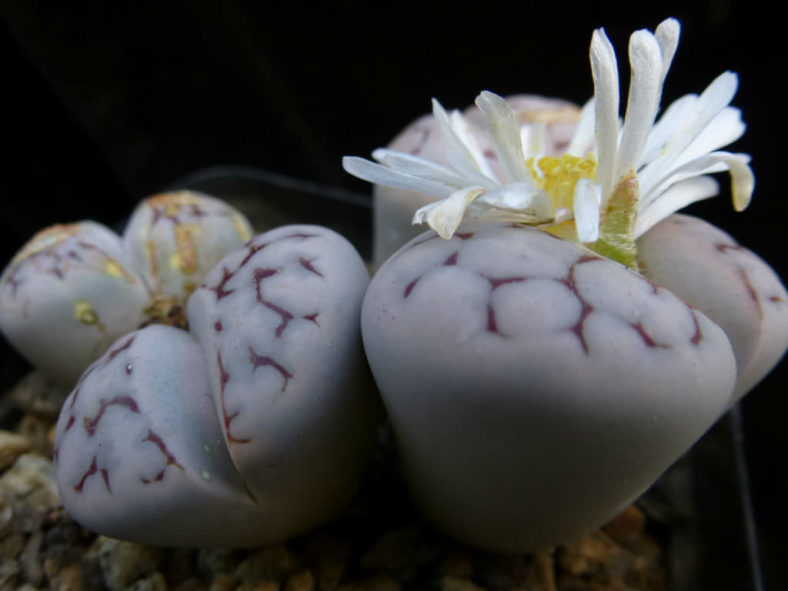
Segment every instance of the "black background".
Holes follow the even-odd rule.
[[[758,183],[752,206],[745,213],[733,214],[728,197],[714,199],[692,208],[767,259],[783,278],[788,277],[788,258],[784,249],[786,213],[786,104],[784,90],[786,59],[782,22],[758,3],[730,0],[682,3],[587,2],[581,5],[555,1],[457,4],[341,1],[328,3],[225,1],[219,2],[39,3],[0,1],[0,163],[0,264],[4,265],[33,232],[51,223],[90,218],[112,225],[124,219],[138,200],[197,168],[219,164],[247,164],[367,194],[370,188],[341,171],[340,159],[343,154],[367,155],[428,109],[432,95],[448,108],[466,107],[482,88],[505,94],[531,92],[583,102],[593,93],[587,54],[592,29],[604,25],[623,63],[628,35],[638,27],[654,28],[665,16],[677,16],[684,32],[664,96],[665,103],[689,92],[699,92],[719,73],[729,68],[740,73],[741,88],[733,104],[742,108],[749,130],[733,149],[751,153]],[[781,562],[788,554],[784,531],[788,525],[788,470],[785,465],[788,369],[778,368],[744,403],[743,408],[767,589],[787,584]]]

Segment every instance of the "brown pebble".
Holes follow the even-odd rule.
[[[307,569],[296,573],[292,575],[288,578],[284,587],[285,591],[314,591],[315,587],[315,580],[311,570]]]
[[[19,563],[24,580],[36,586],[40,585],[44,577],[40,552],[44,537],[43,532],[39,530],[33,533],[28,539],[22,552],[19,557]]]
[[[454,552],[443,559],[440,564],[438,570],[439,574],[464,579],[471,579],[474,573],[473,563],[470,554],[466,552]]]
[[[152,573],[153,574],[140,579],[131,585],[125,588],[124,591],[168,591],[168,586],[165,577],[159,572]]]
[[[26,414],[21,419],[16,429],[19,434],[25,436],[30,442],[32,452],[45,457],[50,457],[52,453],[52,445],[50,444],[49,433],[51,425],[46,419],[34,414]]]
[[[237,587],[235,591],[279,591],[280,587],[279,583],[275,581],[261,581],[254,583],[245,583]]]
[[[56,418],[69,391],[59,386],[53,384],[37,372],[33,371],[26,375],[9,390],[7,395],[17,408],[25,412],[38,414],[47,417]]]
[[[440,587],[441,591],[484,591],[485,588],[477,585],[471,580],[465,578],[449,575],[447,575],[440,578]]]
[[[18,558],[25,546],[26,541],[25,536],[19,533],[12,532],[0,540],[0,558],[4,560],[14,560]]]
[[[31,442],[27,437],[21,434],[5,430],[0,430],[0,470],[3,470],[13,464],[19,456],[25,453],[31,449]]]
[[[144,577],[152,576],[156,570],[161,559],[163,551],[159,548],[103,537],[99,537],[96,544],[98,551],[99,562],[105,583],[110,590],[117,591],[124,589],[136,581]]]
[[[237,583],[237,578],[234,574],[228,573],[218,573],[212,580],[208,591],[232,591],[236,589]]]
[[[79,565],[77,564],[66,565],[61,568],[54,567],[51,561],[44,560],[44,569],[48,582],[48,587],[53,590],[62,591],[80,591],[83,589],[89,589],[94,587],[83,585],[83,574]]]
[[[10,559],[5,559],[0,562],[0,590],[7,590],[16,589],[20,569],[16,560]]]
[[[337,587],[338,591],[401,591],[402,585],[396,580],[388,575],[382,574],[368,577],[357,581],[345,583]]]
[[[263,548],[242,561],[235,570],[236,576],[243,582],[274,581],[281,580],[300,569],[300,561],[285,544],[275,544]]]
[[[321,591],[334,591],[341,581],[346,569],[346,564],[350,550],[348,541],[339,537],[322,532],[318,532],[306,537],[304,554],[307,562],[313,569],[316,579],[317,588]]]

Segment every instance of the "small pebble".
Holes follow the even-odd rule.
[[[24,435],[5,430],[0,430],[0,470],[3,470],[13,464],[19,456],[29,451],[31,447],[31,441]]]
[[[100,537],[97,542],[99,562],[105,583],[111,591],[119,591],[127,587],[144,577],[152,576],[156,570],[163,554],[163,549],[104,537]]]

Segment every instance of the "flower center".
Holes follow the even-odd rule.
[[[530,171],[535,184],[549,196],[556,212],[564,211],[572,211],[575,188],[580,179],[595,180],[597,164],[595,157],[591,154],[584,158],[566,154],[560,157],[546,156],[538,159],[530,158],[525,161]]]

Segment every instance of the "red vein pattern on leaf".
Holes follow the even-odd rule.
[[[484,277],[489,281],[491,287],[490,294],[502,286],[514,283],[518,283],[527,280],[527,278],[523,276],[513,276],[515,277],[499,278]],[[487,316],[486,331],[501,335],[496,316],[494,307],[491,298],[487,304]]]
[[[157,446],[157,447],[164,456],[166,460],[166,464],[156,475],[153,479],[147,479],[141,476],[140,479],[144,484],[149,484],[153,482],[159,482],[163,480],[166,469],[170,466],[176,467],[183,471],[184,468],[169,451],[161,436],[149,429],[147,436],[141,440],[144,442],[150,442]]]
[[[283,384],[280,391],[284,392],[285,391],[289,381],[294,375],[290,372],[279,363],[269,356],[259,355],[250,345],[249,349],[250,361],[255,371],[261,367],[271,367],[279,373],[283,379]]]
[[[120,395],[108,400],[101,398],[99,401],[100,408],[96,415],[91,418],[85,416],[83,420],[84,427],[90,438],[94,435],[100,421],[104,415],[108,407],[113,406],[119,406],[127,409],[135,414],[139,414],[139,409],[135,400],[129,396],[125,395]]]
[[[580,304],[581,308],[580,314],[578,320],[570,329],[578,338],[585,354],[589,355],[589,349],[584,332],[585,321],[594,310],[593,306],[584,299],[578,290],[575,277],[575,272],[578,265],[594,261],[602,260],[601,257],[594,255],[584,255],[577,260],[571,265],[566,277],[556,280],[560,283],[567,287]]]
[[[318,270],[312,264],[315,259],[307,259],[303,257],[300,257],[299,260],[300,265],[308,271],[321,277],[324,275]]]
[[[650,334],[646,331],[641,322],[636,323],[630,323],[630,327],[639,335],[647,347],[652,348],[661,348],[666,349],[670,346],[656,342]]]
[[[734,264],[740,279],[745,288],[749,297],[756,307],[760,318],[764,317],[763,305],[761,299],[750,278],[745,268],[740,264],[734,260]],[[737,244],[717,243],[714,248],[725,256],[730,252],[745,252],[748,250]]]
[[[278,339],[283,334],[290,322],[294,317],[292,313],[278,305],[265,299],[262,290],[262,282],[267,279],[276,275],[280,272],[280,269],[263,268],[259,268],[254,270],[254,282],[257,302],[272,311],[280,317],[280,322],[275,331],[275,335]]]
[[[116,348],[110,351],[107,355],[107,360],[105,366],[109,364],[113,360],[122,352],[128,350],[131,346],[136,338],[136,335],[132,335],[122,344]]]
[[[230,375],[226,370],[224,366],[221,354],[217,351],[217,362],[219,371],[220,385],[220,403],[225,434],[228,444],[238,444],[247,443],[251,440],[249,438],[243,439],[238,438],[233,435],[231,429],[231,425],[240,413],[240,410],[237,410],[231,414],[228,414],[226,403],[226,388],[227,384],[230,380]]]
[[[691,307],[689,309],[694,325],[695,332],[689,341],[694,345],[698,346],[703,339],[703,335],[700,324],[698,319],[696,310]]]
[[[111,493],[108,469],[103,468],[99,469],[96,455],[93,455],[91,463],[87,471],[82,476],[78,482],[73,488],[76,493],[81,494],[88,479],[98,473],[100,474],[104,483],[106,490]]]

